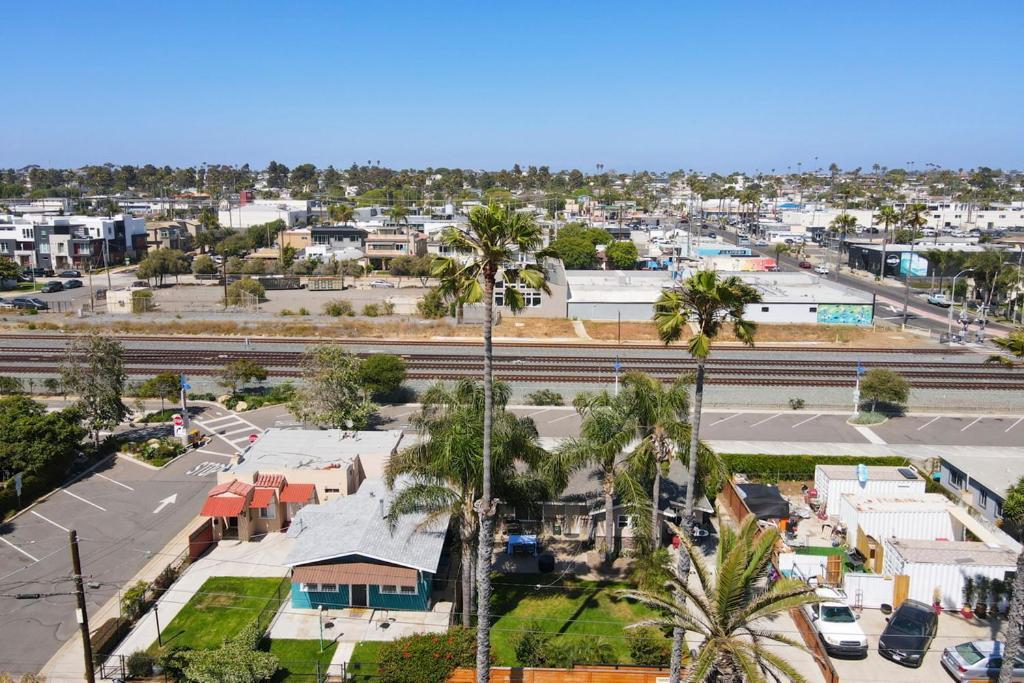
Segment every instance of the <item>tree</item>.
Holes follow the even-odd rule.
[[[203,254],[194,258],[192,265],[192,272],[197,275],[202,274],[207,275],[217,273],[218,269],[217,265],[210,256]]]
[[[0,396],[5,395],[13,395],[23,393],[24,389],[20,379],[15,377],[5,376],[0,376]]]
[[[871,411],[874,412],[878,401],[898,407],[904,406],[909,398],[910,388],[910,383],[897,372],[884,368],[873,368],[865,373],[860,384],[860,397],[862,401],[871,403]]]
[[[683,604],[665,598],[661,593],[632,590],[619,591],[622,596],[633,599],[661,612],[664,616],[637,623],[635,627],[671,628],[695,634],[700,640],[686,678],[691,681],[741,681],[762,682],[768,679],[803,682],[804,678],[777,648],[782,645],[806,651],[805,647],[789,636],[774,631],[764,622],[800,606],[822,602],[813,588],[799,579],[782,577],[765,587],[775,545],[779,539],[778,531],[772,528],[761,531],[754,515],[748,515],[735,532],[730,525],[722,525],[714,570],[706,562],[702,552],[684,533],[682,552],[690,558],[689,564],[694,567],[698,586],[690,585],[689,572],[683,573],[676,567],[670,583],[675,592],[687,596]]]
[[[247,359],[235,359],[226,363],[221,373],[219,384],[231,390],[232,395],[237,393],[239,383],[243,387],[251,381],[264,382],[268,376],[266,368],[257,362]]]
[[[190,272],[190,267],[187,257],[180,250],[165,248],[158,248],[147,253],[145,258],[138,265],[137,274],[139,278],[148,280],[155,279],[158,286],[162,286],[165,275],[178,275]]]
[[[13,259],[5,256],[0,257],[0,279],[16,279],[21,273],[21,269]]]
[[[711,351],[711,342],[721,331],[726,320],[731,320],[736,337],[746,345],[753,346],[756,324],[745,318],[745,306],[762,301],[756,290],[734,275],[721,280],[716,273],[704,271],[693,275],[680,287],[664,291],[656,302],[654,319],[661,341],[667,345],[688,336],[688,351],[696,361],[693,407],[689,453],[698,453],[706,363]],[[690,457],[688,463],[684,512],[684,523],[688,529],[693,512],[697,459]],[[671,682],[678,683],[681,669],[683,641],[681,630],[675,629],[673,636],[673,650],[671,666]],[[686,576],[689,570],[687,553],[679,553],[679,575]],[[691,325],[695,328],[691,335]]]
[[[339,224],[347,224],[353,220],[354,214],[354,210],[352,206],[347,204],[332,204],[328,210],[328,215],[331,220]]]
[[[232,283],[228,286],[226,300],[227,305],[238,306],[247,306],[254,303],[265,301],[265,289],[262,284],[257,281],[250,278],[246,277]]]
[[[890,205],[884,205],[879,209],[873,223],[883,226],[883,231],[881,257],[881,264],[879,274],[879,278],[884,278],[886,254],[886,247],[890,229],[899,222],[899,215],[895,208]]]
[[[99,431],[112,430],[132,412],[122,401],[126,376],[123,359],[124,347],[116,340],[96,333],[75,338],[68,347],[64,362],[60,369],[61,379],[68,392],[77,396],[75,406],[91,432],[95,446],[99,447]]]
[[[776,265],[781,268],[781,263],[780,259],[782,255],[791,252],[791,247],[783,242],[776,242],[773,248],[775,255]]]
[[[402,277],[420,277],[421,283],[425,286],[426,280],[431,274],[431,267],[434,256],[416,256],[405,255],[395,257],[388,263],[389,273],[394,276],[399,278],[399,285],[400,287]]]
[[[408,209],[404,206],[400,204],[394,204],[388,211],[389,216],[394,223],[399,224],[404,224],[408,225],[407,217],[409,213]]]
[[[161,402],[161,412],[164,408],[164,400],[173,402],[177,400],[180,394],[181,388],[180,378],[177,374],[170,372],[161,372],[142,383],[139,387],[137,392],[137,396],[144,399],[149,398],[159,398]]]
[[[596,255],[596,247],[584,237],[560,237],[551,242],[550,249],[553,254],[561,259],[566,269],[585,269],[591,267]]]
[[[829,225],[834,234],[838,235],[840,239],[840,243],[837,251],[836,266],[837,274],[841,269],[841,258],[844,244],[847,236],[855,232],[857,224],[856,218],[846,213],[842,213],[834,218]]]
[[[475,658],[475,645],[473,632],[469,629],[452,629],[444,633],[424,633],[409,635],[396,640],[383,642],[377,658],[378,676],[369,676],[383,683],[431,683],[448,680],[455,668],[472,666]]]
[[[86,430],[81,425],[81,416],[74,408],[48,413],[46,406],[23,395],[0,398],[0,423],[5,427],[0,432],[0,469],[10,473],[20,472],[50,478],[66,474],[86,434]]]
[[[439,288],[432,288],[425,293],[417,302],[417,311],[422,318],[427,319],[440,319],[448,315],[449,307],[445,300],[445,296]]]
[[[495,508],[491,493],[491,445],[493,394],[493,350],[492,346],[494,287],[499,271],[508,286],[522,281],[527,286],[549,292],[544,272],[540,265],[529,264],[519,268],[507,266],[515,262],[515,253],[527,254],[536,252],[540,260],[547,254],[541,250],[541,230],[531,217],[501,206],[476,207],[470,214],[468,230],[464,231],[454,227],[447,228],[441,235],[441,243],[459,253],[474,254],[466,263],[450,258],[435,258],[433,272],[440,280],[439,291],[450,299],[471,303],[482,301],[484,305],[483,338],[484,429],[482,442],[483,476],[480,499],[477,504],[480,523],[477,579],[478,583],[478,616],[477,683],[488,683],[490,676],[490,613],[492,552]],[[515,287],[506,286],[504,301],[514,314],[525,306],[523,294]]]
[[[1024,329],[1017,329],[1004,338],[995,337],[991,341],[1009,354],[1012,358],[999,354],[990,355],[985,362],[1001,364],[1007,367],[1014,367],[1016,364],[1013,358],[1019,363],[1024,364]]]
[[[610,244],[606,247],[605,253],[609,263],[617,269],[626,270],[630,270],[636,267],[638,256],[638,251],[636,245],[631,241],[617,241]]]
[[[384,395],[392,393],[398,390],[406,378],[406,363],[401,357],[391,354],[373,354],[362,362],[359,372],[360,384],[372,395]]]
[[[183,652],[182,656],[186,664],[183,672],[189,681],[204,681],[212,683],[257,683],[268,680],[277,672],[279,665],[277,657],[269,653],[257,650],[263,635],[263,629],[255,621],[237,634],[226,640],[219,649],[200,649]]]
[[[289,405],[289,410],[296,419],[336,429],[363,429],[377,408],[365,395],[360,380],[361,360],[341,347],[333,344],[323,344],[308,348],[303,359],[303,385],[298,389]]]
[[[393,525],[401,515],[415,512],[428,514],[424,524],[432,523],[441,514],[448,513],[457,528],[462,561],[462,624],[470,627],[473,611],[473,574],[474,544],[479,529],[475,506],[483,484],[484,398],[481,384],[467,379],[453,385],[435,384],[423,394],[421,411],[412,419],[421,436],[417,443],[389,459],[386,469],[387,484],[393,487],[398,477],[411,479],[396,494],[387,513]],[[497,495],[504,501],[538,500],[542,488],[537,478],[517,471],[516,462],[535,467],[543,459],[544,451],[539,447],[536,427],[531,419],[518,417],[504,409],[512,392],[507,385],[497,381],[494,386],[494,410],[492,444],[492,467]]]

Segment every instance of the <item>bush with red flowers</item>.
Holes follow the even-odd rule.
[[[470,629],[456,628],[445,633],[417,634],[386,643],[380,649],[377,661],[381,683],[437,683],[446,680],[453,670],[459,667],[474,667],[476,655],[476,633]]]

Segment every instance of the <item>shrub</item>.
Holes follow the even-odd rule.
[[[307,316],[310,314],[308,309],[304,307],[300,307],[298,313],[298,315],[303,316]]]
[[[476,649],[475,631],[459,628],[444,633],[416,634],[385,643],[381,648],[378,655],[379,678],[382,683],[433,683],[446,680],[456,667],[475,667]]]
[[[353,306],[349,301],[342,299],[338,299],[334,301],[326,303],[323,307],[324,313],[333,317],[350,316],[354,316],[355,312]]]
[[[146,598],[150,583],[140,580],[122,593],[120,601],[121,611],[124,616],[131,620],[136,620],[142,615],[146,608],[147,604]]]
[[[217,397],[215,394],[208,392],[195,392],[188,394],[188,399],[196,401],[216,401]]]
[[[650,627],[641,627],[633,629],[627,629],[625,634],[627,643],[633,663],[642,666],[665,666],[669,664],[671,653],[671,642],[657,629]]]
[[[429,319],[439,319],[445,317],[449,312],[449,306],[440,292],[437,288],[432,288],[422,297],[417,302],[417,311],[422,318]]]
[[[804,408],[805,404],[804,399],[798,398],[790,398],[789,401],[789,406],[794,410],[799,410]]]
[[[740,472],[759,478],[769,476],[785,479],[800,480],[813,479],[816,464],[843,465],[856,465],[862,463],[869,466],[907,466],[907,459],[896,456],[872,457],[846,456],[790,455],[745,454],[721,454],[721,459],[730,472]]]
[[[381,310],[379,305],[375,303],[365,304],[362,310],[362,315],[368,317],[379,317],[381,314]]]
[[[371,394],[388,394],[395,391],[400,387],[406,376],[406,368],[404,360],[398,356],[390,354],[374,354],[367,358],[361,365],[358,372],[360,384]]]
[[[280,311],[279,316],[283,317],[294,316],[295,314],[294,312],[287,308]]]
[[[151,676],[153,673],[154,657],[143,651],[139,650],[131,653],[127,659],[127,663],[128,675],[133,678],[142,678]]]
[[[899,413],[908,400],[910,392],[910,384],[903,376],[896,372],[885,368],[874,368],[866,372],[860,383],[860,396],[862,403],[866,404],[870,403],[870,411],[874,412],[878,404],[891,411]]]
[[[543,654],[545,646],[554,634],[543,631],[541,625],[536,622],[531,622],[513,641],[513,647],[518,664],[525,667],[540,667],[544,665]]]
[[[527,404],[538,406],[564,406],[564,400],[561,394],[548,389],[542,389],[527,395],[526,400]]]
[[[389,316],[395,314],[395,304],[390,301],[385,301],[380,304],[381,314],[385,316]]]
[[[228,305],[239,306],[249,305],[254,302],[266,301],[265,293],[265,289],[262,284],[250,278],[244,278],[232,283],[228,286],[226,301]]]
[[[614,648],[607,639],[596,637],[561,636],[553,638],[545,643],[541,649],[541,660],[543,666],[553,668],[571,668],[578,664],[609,664],[616,663],[616,656]]]

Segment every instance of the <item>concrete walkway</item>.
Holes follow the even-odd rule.
[[[979,457],[991,457],[1024,458],[1024,447],[998,447],[951,445],[886,444],[864,443],[826,443],[806,442],[709,440],[708,445],[715,451],[721,453],[742,453],[776,455],[866,456],[895,456],[920,459],[931,458],[941,455],[965,455]]]

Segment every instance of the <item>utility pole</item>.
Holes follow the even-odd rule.
[[[72,529],[69,533],[69,537],[73,570],[73,577],[77,602],[76,618],[79,624],[83,643],[85,671],[87,683],[95,683],[95,677],[93,657],[85,596],[83,585],[81,564],[76,530]]]
[[[104,267],[106,271],[108,282],[108,291],[112,290],[111,276],[110,271],[108,260],[109,260],[109,244],[108,240],[104,236],[103,245],[103,249]]]

